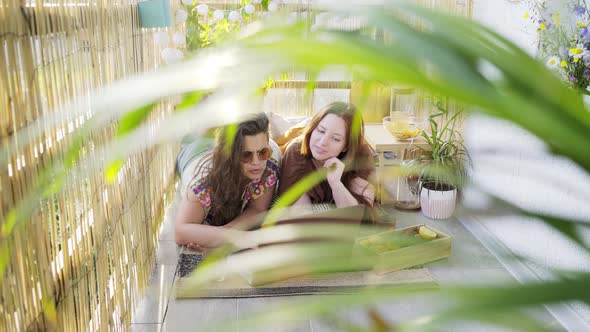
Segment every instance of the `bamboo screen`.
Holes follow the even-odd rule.
[[[84,102],[90,91],[132,74],[152,70],[160,63],[159,51],[153,46],[152,31],[139,28],[136,0],[0,0],[0,136],[2,151],[9,159],[0,158],[0,216],[2,231],[0,238],[0,265],[4,271],[0,287],[0,330],[122,330],[128,325],[140,290],[147,282],[153,266],[154,247],[169,184],[173,178],[175,148],[170,146],[155,148],[128,158],[113,183],[107,183],[101,172],[87,173],[88,169],[73,171],[64,179],[63,189],[35,203],[32,215],[11,228],[9,211],[29,196],[39,194],[38,186],[43,176],[43,169],[64,158],[74,136],[93,115],[90,108],[84,115],[70,118],[55,111],[67,102],[77,98]],[[92,152],[112,139],[117,124],[113,123],[107,127],[92,131],[80,147],[79,156],[93,165],[103,164]],[[148,120],[153,122],[172,109],[168,103],[161,103]],[[25,128],[38,136],[29,144],[21,144],[29,138]],[[52,124],[40,119],[54,116],[59,120]]]

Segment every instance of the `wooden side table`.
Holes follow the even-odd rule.
[[[380,124],[365,124],[365,139],[370,146],[378,156],[377,171],[377,196],[382,204],[391,204],[395,200],[387,192],[384,187],[385,181],[386,168],[391,167],[398,167],[405,157],[407,149],[411,146],[416,147],[428,148],[428,145],[421,136],[417,137],[412,141],[408,140],[398,140]],[[395,159],[384,158],[386,153],[395,155]]]

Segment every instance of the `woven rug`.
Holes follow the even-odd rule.
[[[422,267],[412,268],[379,275],[369,271],[336,273],[292,278],[278,282],[254,287],[249,284],[247,277],[240,275],[227,276],[211,285],[206,289],[195,290],[185,286],[183,282],[195,269],[198,274],[198,267],[203,258],[201,254],[189,249],[183,248],[180,253],[177,274],[178,279],[175,285],[176,298],[237,298],[294,295],[303,295],[323,293],[334,294],[349,294],[360,288],[368,286],[394,286],[411,285],[429,287],[436,287],[436,283],[427,269]]]

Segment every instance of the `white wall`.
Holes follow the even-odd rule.
[[[473,0],[473,6],[472,15],[473,19],[479,22],[501,34],[531,54],[536,54],[536,35],[533,29],[527,29],[527,20],[523,18],[526,11],[527,13],[527,6],[525,2],[516,3],[512,3],[506,0]]]
[[[467,120],[465,135],[474,163],[473,183],[475,188],[490,192],[521,207],[554,215],[560,215],[590,223],[590,175],[569,160],[551,155],[542,141],[520,128],[508,123],[482,116],[474,116]],[[559,269],[590,271],[590,255],[556,231],[541,222],[517,216],[501,216],[504,211],[496,211],[495,216],[476,217],[484,226],[516,254],[532,259],[535,263],[528,263],[529,268],[540,277],[549,277],[547,267]],[[516,4],[503,0],[474,0],[473,18],[503,35],[530,53],[535,54],[536,35],[526,31],[523,16],[527,9],[524,3]],[[484,206],[488,202],[474,191],[466,193],[465,204],[469,206]],[[590,310],[577,305],[576,310],[583,320],[590,324]],[[585,232],[585,238],[590,244],[590,232]],[[562,1],[555,1],[559,6]]]

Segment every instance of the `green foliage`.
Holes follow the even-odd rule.
[[[318,171],[310,173],[294,185],[281,195],[268,214],[265,219],[263,226],[270,226],[274,225],[281,214],[281,209],[288,207],[297,201],[297,199],[314,187],[319,184],[327,178],[327,169],[319,169]]]
[[[238,130],[238,125],[237,123],[233,123],[228,125],[224,128],[223,134],[225,135],[225,140],[226,144],[224,147],[224,152],[227,156],[227,158],[229,158]]]
[[[460,131],[456,126],[456,121],[463,111],[459,110],[453,114],[449,114],[449,111],[443,108],[439,102],[436,105],[440,112],[430,115],[428,119],[429,129],[427,130],[422,129],[421,134],[429,148],[417,148],[422,151],[419,156],[414,159],[409,161],[406,165],[418,173],[423,187],[434,190],[451,190],[455,188],[462,188],[467,184],[468,168],[471,164],[470,158],[466,148]],[[441,125],[436,121],[440,118],[443,119]]]
[[[209,11],[207,18],[205,18],[199,15],[196,9],[197,2],[192,4],[188,9],[188,17],[186,23],[187,49],[190,51],[195,51],[199,49],[217,44],[227,40],[240,29],[240,22],[230,22],[227,17],[219,21],[214,21],[212,18],[212,10]]]
[[[135,110],[124,115],[120,120],[118,125],[118,129],[116,135],[120,137],[125,135],[138,127],[149,115],[154,108],[157,103],[153,103],[141,107]]]
[[[206,91],[195,91],[183,95],[180,103],[176,106],[175,110],[179,112],[181,112],[185,110],[198,104],[206,95],[210,94],[210,92]]]
[[[121,168],[125,165],[125,161],[120,159],[113,161],[108,164],[105,169],[105,179],[110,183],[114,182],[117,177],[117,175]]]
[[[303,65],[315,72],[333,64],[362,69],[364,77],[386,83],[403,83],[469,104],[468,110],[478,111],[513,122],[543,140],[552,152],[568,159],[590,174],[590,114],[584,107],[581,96],[570,89],[541,63],[535,60],[505,38],[482,26],[464,18],[448,16],[398,2],[395,9],[338,7],[342,11],[366,16],[368,22],[395,38],[389,45],[370,38],[361,31],[316,31],[311,34],[304,23],[287,26],[281,22],[265,22],[259,31],[232,44],[232,66],[208,61],[210,55],[228,55],[224,45],[201,52],[165,71],[146,74],[142,79],[155,89],[138,88],[134,81],[123,82],[116,88],[125,90],[125,94],[103,94],[104,102],[95,104],[94,111],[108,118],[118,116],[110,105],[121,105],[120,110],[133,111],[140,102],[148,104],[162,97],[173,96],[186,92],[184,84],[166,90],[167,96],[153,94],[165,82],[175,82],[198,70],[212,69],[207,77],[193,77],[196,82],[210,81],[221,82],[215,88],[225,87],[223,98],[241,102],[245,91],[249,91],[264,78],[296,65]],[[432,324],[461,319],[489,320],[491,316],[508,326],[518,326],[525,330],[540,330],[529,326],[522,327],[513,318],[523,318],[517,311],[510,318],[506,310],[574,300],[590,301],[587,294],[580,290],[590,288],[590,273],[580,272],[573,277],[557,273],[554,281],[534,284],[502,286],[444,288],[436,292],[453,300],[452,305],[437,313],[427,321],[412,321],[399,324],[400,330],[426,331],[435,329]],[[389,300],[433,290],[409,288],[390,290],[366,289],[345,297],[326,297],[309,304],[288,307],[248,319],[253,325],[291,313],[324,314],[350,306],[368,306],[378,301]],[[332,271],[351,269],[351,263],[340,246],[323,243],[314,247],[293,247],[289,250],[272,252],[285,258],[284,264],[322,268]],[[427,135],[436,153],[431,156],[432,163],[451,164],[464,158],[462,140],[457,135],[449,143],[448,135],[455,132],[454,124],[447,122],[441,126],[431,118],[431,133]],[[213,110],[224,105],[213,96],[203,109],[188,107],[163,120],[160,135],[173,133],[180,136],[209,124],[196,120],[192,128],[175,127],[181,120],[222,117]],[[13,225],[27,218],[46,189],[51,187],[54,169],[64,173],[70,169],[51,164],[35,191],[8,214],[15,221],[3,224],[3,236],[10,232]],[[519,210],[526,215],[544,220],[550,225],[578,243],[582,242],[578,230],[585,225],[564,217],[539,215],[531,211]],[[202,286],[205,279],[217,280],[228,268],[221,257],[215,269],[204,269],[191,284],[196,287]],[[264,228],[255,235],[259,241],[273,239],[302,230],[296,227],[284,228],[279,227]],[[305,229],[305,236],[330,234],[346,237],[339,225],[331,228]],[[253,257],[243,266],[265,268],[270,262]],[[188,32],[189,43],[198,48],[203,44],[200,33]],[[4,268],[11,255],[0,245],[0,268]],[[483,64],[493,67],[499,74],[495,77],[487,77],[481,69]],[[419,29],[406,21],[408,15],[424,22]],[[294,189],[301,192],[321,179],[317,178]],[[234,81],[236,69],[248,70],[248,74]],[[0,160],[5,168],[8,150],[3,147]],[[199,98],[186,96],[186,105],[194,105]],[[193,32],[201,29],[197,22],[186,24]],[[287,206],[294,196],[287,193],[282,204]],[[204,40],[212,41],[213,32],[208,31]],[[72,167],[78,166],[73,157],[67,164]],[[133,135],[137,128],[124,136]]]
[[[271,0],[262,0],[261,3],[262,6],[264,10],[268,10],[268,5]]]
[[[156,103],[152,103],[127,113],[121,118],[118,125],[118,129],[115,135],[117,137],[121,137],[126,135],[136,129],[145,121],[156,105]],[[124,159],[119,159],[110,162],[106,167],[104,174],[105,178],[109,183],[114,181],[118,173],[125,163]],[[69,151],[78,151],[81,142],[77,142],[79,146],[74,145]]]
[[[539,36],[539,46],[540,55],[550,68],[563,79],[565,83],[575,88],[581,93],[590,94],[587,89],[590,84],[590,65],[588,57],[588,53],[590,46],[590,31],[588,27],[588,21],[590,17],[586,2],[582,0],[572,0],[561,4],[563,8],[559,10],[547,5],[546,1],[529,0],[528,3],[532,13],[527,12],[525,16],[536,29]]]

